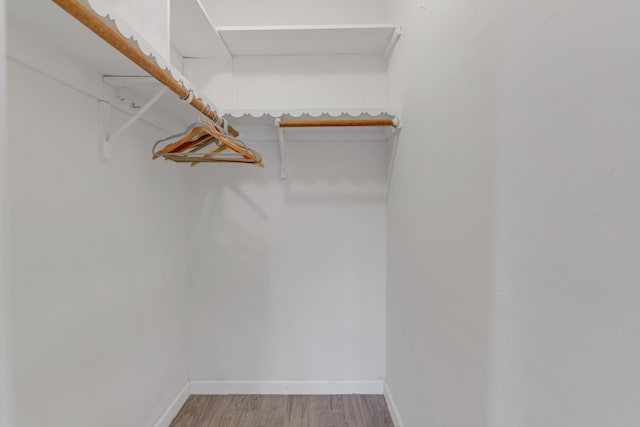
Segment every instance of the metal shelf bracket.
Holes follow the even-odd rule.
[[[399,115],[394,118],[394,125],[395,127],[387,139],[387,143],[392,143],[389,160],[387,175],[387,188],[389,188],[393,174],[396,156],[399,140],[400,135],[402,130],[402,123]]]
[[[276,117],[275,124],[277,130],[279,139],[280,161],[280,179],[286,179],[287,177],[286,153],[285,152],[284,129],[280,125],[281,119]]]
[[[136,113],[123,125],[114,132],[110,132],[111,116],[112,107],[107,101],[99,100],[99,123],[101,130],[99,141],[100,162],[105,163],[110,161],[112,157],[112,142],[119,137],[148,111],[169,89],[163,86],[145,105],[137,109]]]

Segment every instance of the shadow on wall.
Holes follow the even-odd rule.
[[[384,142],[296,142],[288,144],[289,180],[280,180],[277,144],[272,141],[261,143],[267,169],[234,165],[202,165],[190,170],[189,194],[193,228],[190,240],[190,268],[188,306],[191,379],[325,379],[337,374],[337,379],[362,378],[357,370],[367,352],[378,351],[376,338],[366,338],[362,350],[355,348],[353,342],[373,323],[373,309],[383,313],[384,278],[386,155]],[[370,268],[371,259],[377,261],[378,267]],[[369,285],[373,296],[364,294]],[[331,368],[335,363],[345,369]]]
[[[301,203],[316,204],[320,207],[328,203],[378,204],[386,202],[386,146],[384,142],[355,141],[347,142],[321,141],[290,142],[287,147],[289,178],[283,182],[286,203],[291,204]]]

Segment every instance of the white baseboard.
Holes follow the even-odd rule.
[[[191,394],[215,395],[232,394],[271,394],[275,395],[286,394],[300,395],[315,394],[329,395],[346,394],[383,394],[384,388],[384,382],[381,380],[363,381],[208,381],[191,381]]]
[[[404,427],[404,424],[394,400],[393,399],[392,394],[389,388],[387,383],[385,381],[384,388],[384,395],[393,423],[395,427]]]
[[[169,427],[176,416],[188,398],[191,394],[190,382],[186,382],[188,383],[183,387],[156,424],[155,423],[155,427]]]

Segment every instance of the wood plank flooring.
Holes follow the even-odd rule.
[[[215,396],[191,395],[171,425],[171,427],[394,427],[383,395],[339,395],[329,396],[319,395],[315,396],[285,395],[219,395]]]

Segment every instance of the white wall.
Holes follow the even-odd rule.
[[[393,56],[391,69],[394,96],[402,107],[402,128],[388,202],[387,379],[390,392],[406,427],[439,426],[487,426],[489,333],[493,268],[495,196],[496,84],[496,49],[495,3],[469,0],[419,2],[401,0],[396,2],[395,21],[403,26],[403,35]]]
[[[8,231],[7,222],[8,198],[7,183],[8,177],[7,168],[8,162],[6,140],[6,63],[5,59],[6,49],[5,0],[0,0],[0,427],[13,427],[13,400],[10,361],[11,354],[9,332],[9,323],[10,317],[8,311],[9,307],[8,298],[9,279],[8,270]]]
[[[249,25],[313,25],[336,24],[361,24],[388,23],[390,0],[327,0],[319,2],[312,0],[272,0],[268,1],[240,0],[230,2],[218,0],[201,0],[215,25],[223,26],[234,25],[244,26]]]
[[[500,253],[495,356],[496,394],[494,404],[494,426],[560,427],[635,426],[640,422],[640,286],[640,153],[638,119],[640,111],[640,56],[640,31],[637,24],[640,6],[636,1],[620,0],[604,4],[596,1],[570,1],[547,0],[507,6],[502,26],[501,95],[500,211],[499,216]]]
[[[188,346],[190,376],[196,380],[240,380],[257,381],[280,380],[382,380],[384,376],[384,303],[386,263],[385,202],[386,161],[384,142],[331,140],[301,141],[290,133],[287,139],[289,180],[280,180],[276,141],[250,141],[264,152],[267,169],[238,165],[200,166],[191,170],[189,186],[194,228],[191,232],[191,282],[188,292]]]
[[[10,60],[9,65],[10,203],[13,342],[15,362],[17,425],[21,427],[153,426],[187,380],[181,307],[185,272],[186,216],[185,177],[182,172],[163,163],[150,161],[150,144],[164,134],[144,124],[138,123],[114,145],[114,160],[109,164],[99,164],[97,101]],[[38,111],[46,114],[34,114],[32,99],[38,99]],[[126,117],[116,112],[115,123],[123,123]]]
[[[389,81],[387,71],[387,64],[384,58],[378,55],[315,55],[311,56],[279,56],[237,57],[232,60],[218,59],[185,59],[185,75],[191,81],[222,109],[268,110],[272,109],[295,110],[324,110],[385,108],[389,105]]]
[[[335,56],[293,56],[271,57],[238,57],[233,60],[233,71],[234,107],[247,109],[274,108],[307,109],[326,109],[383,107],[388,105],[388,77],[384,58],[373,55],[339,55]]]
[[[619,0],[604,7],[597,1],[476,2],[460,1],[448,2],[398,2],[398,21],[405,29],[392,64],[395,95],[403,107],[404,126],[389,198],[389,219],[387,381],[405,427],[430,425],[457,426],[635,426],[639,421],[640,343],[637,337],[640,320],[639,259],[640,219],[640,171],[637,124],[639,91],[638,31],[634,17],[640,12],[637,2]]]

